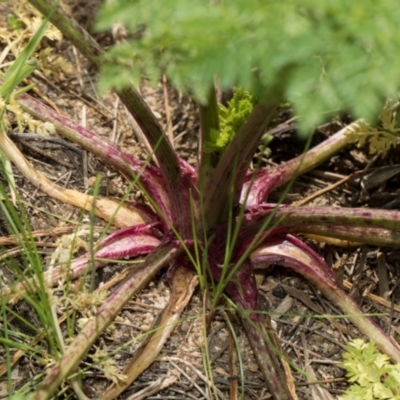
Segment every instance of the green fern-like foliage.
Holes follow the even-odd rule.
[[[341,400],[383,400],[387,399],[396,400],[400,400],[400,364],[395,365],[391,364],[388,356],[380,353],[374,343],[366,343],[360,339],[355,339],[347,345],[343,358],[342,367],[346,369],[346,376],[353,385],[349,388],[341,398]]]
[[[385,98],[393,97],[400,83],[398,68],[400,61],[398,25],[400,18],[400,2],[396,0],[364,0],[359,2],[342,0],[232,0],[228,1],[204,0],[114,0],[106,2],[97,25],[99,29],[109,28],[117,22],[124,24],[132,34],[129,39],[113,48],[108,55],[109,63],[105,60],[101,84],[102,88],[121,87],[132,81],[138,83],[144,74],[156,83],[164,72],[173,84],[181,90],[193,93],[199,101],[205,102],[211,86],[216,78],[223,88],[242,87],[260,97],[276,92],[291,101],[298,115],[300,127],[305,131],[340,110],[349,110],[357,117],[373,118],[377,116]]]
[[[399,130],[397,126],[397,111],[398,105],[392,101],[387,101],[382,110],[380,116],[380,126],[378,127],[370,124],[362,119],[358,121],[351,130],[347,133],[350,137],[351,141],[361,147],[368,144],[370,154],[384,153],[390,149],[395,147],[397,143],[399,135]]]
[[[219,120],[220,130],[212,129],[210,133],[211,141],[206,143],[204,150],[208,152],[215,152],[222,153],[226,148],[233,138],[235,134],[247,119],[254,107],[255,103],[255,97],[248,92],[241,89],[236,90],[232,99],[228,103],[227,107],[221,104],[219,106]]]

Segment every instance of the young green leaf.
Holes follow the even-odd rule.
[[[346,376],[351,383],[354,383],[345,393],[341,398],[343,400],[359,400],[369,399],[373,400],[396,399],[400,399],[400,364],[394,365],[390,363],[388,356],[379,352],[375,344],[371,342],[367,343],[360,339],[355,339],[347,345],[343,358],[342,367],[346,369]]]
[[[237,89],[232,99],[228,102],[228,106],[219,105],[219,120],[220,128],[219,130],[213,129],[211,131],[211,141],[205,143],[205,147],[204,151],[222,153],[231,141],[236,133],[247,119],[254,107],[255,103],[254,97],[248,92],[241,89]]]

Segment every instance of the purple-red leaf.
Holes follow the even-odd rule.
[[[298,239],[290,235],[286,235],[283,239],[276,238],[269,241],[252,253],[251,258],[256,268],[265,268],[272,264],[277,264],[291,268],[298,273],[302,275],[316,286],[324,295],[330,301],[341,308],[344,313],[359,329],[364,334],[372,341],[376,343],[378,348],[389,356],[396,363],[400,362],[400,350],[398,345],[376,324],[368,317],[362,315],[363,313],[359,306],[339,286],[332,271],[322,258],[309,247]]]
[[[18,102],[26,111],[40,119],[52,123],[55,127],[57,132],[96,155],[105,162],[114,167],[130,180],[135,176],[139,176],[139,181],[148,193],[166,216],[170,219],[171,213],[169,197],[167,193],[165,183],[159,169],[142,161],[136,159],[129,153],[121,149],[112,143],[106,138],[101,136],[66,117],[59,114],[49,107],[27,94],[21,94],[18,98]],[[187,165],[184,171],[188,171]]]
[[[400,231],[400,211],[360,208],[330,207],[305,206],[299,207],[288,205],[265,204],[252,206],[247,208],[243,224],[243,230],[245,230],[250,234],[256,234],[263,225],[266,218],[272,216],[269,226],[290,227],[308,225],[316,225],[327,226],[331,225],[355,227],[379,228],[396,231]]]
[[[319,145],[313,148],[304,154],[297,157],[285,163],[273,168],[260,170],[254,174],[249,172],[247,179],[242,189],[241,196],[241,203],[245,202],[249,206],[259,204],[263,202],[273,190],[289,182],[294,177],[302,174],[316,167],[326,160],[334,155],[349,143],[349,139],[346,133],[353,128],[354,123],[344,128]]]
[[[131,227],[122,229],[108,236],[100,243],[99,248],[95,253],[95,267],[99,268],[107,264],[106,260],[99,259],[123,259],[127,257],[133,257],[141,255],[145,255],[149,253],[159,246],[160,242],[154,229],[155,224],[150,224]],[[44,273],[44,279],[48,284],[52,286],[56,285],[59,280],[67,275],[71,279],[75,279],[83,275],[87,270],[90,259],[90,254],[88,253],[72,261],[70,265],[59,265],[50,269]],[[32,279],[27,279],[11,288],[7,287],[2,288],[3,296],[11,295],[9,301],[13,303],[21,298],[25,293],[34,291],[37,287]]]
[[[224,253],[225,247],[224,234],[218,234],[208,249],[208,260],[211,273],[216,281],[227,281],[224,290],[237,307],[244,327],[255,354],[266,383],[271,394],[275,400],[288,400],[292,398],[286,383],[286,380],[279,362],[277,349],[267,332],[265,328],[265,322],[263,316],[258,313],[258,291],[254,274],[254,269],[253,264],[250,259],[245,260],[244,262],[237,266],[234,261],[228,265],[223,265]],[[228,280],[233,268],[237,268],[229,280]]]

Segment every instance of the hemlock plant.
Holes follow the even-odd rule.
[[[248,92],[246,92],[242,89],[237,89],[227,106],[219,104],[218,117],[219,129],[213,128],[210,131],[210,141],[204,144],[204,151],[210,153],[214,152],[223,153],[234,137],[236,132],[244,123],[253,110],[255,103],[254,97]]]
[[[374,343],[366,343],[360,339],[355,339],[346,346],[346,351],[343,356],[342,367],[346,369],[346,376],[352,384],[343,396],[339,396],[341,400],[396,400],[400,399],[400,364],[391,364],[388,356],[379,352]]]
[[[400,6],[395,0],[354,2],[321,0],[283,1],[235,0],[231,1],[167,0],[110,1],[105,4],[97,25],[99,29],[109,28],[115,23],[124,23],[132,35],[107,53],[52,0],[30,0],[95,66],[102,69],[100,87],[114,88],[143,131],[153,150],[159,167],[138,160],[93,132],[60,115],[27,94],[18,95],[19,106],[36,117],[51,123],[59,133],[92,152],[115,168],[144,191],[153,208],[133,206],[129,209],[136,221],[100,240],[94,251],[70,262],[69,278],[81,277],[87,268],[105,266],[106,260],[148,255],[96,310],[31,395],[31,399],[49,399],[76,369],[93,344],[133,295],[146,285],[162,268],[167,268],[171,290],[170,302],[160,318],[159,326],[124,371],[125,379],[113,383],[101,398],[114,399],[154,360],[176,323],[198,280],[202,290],[209,293],[210,315],[215,311],[223,297],[239,315],[271,395],[278,400],[293,398],[280,363],[281,354],[273,332],[265,328],[265,319],[260,311],[254,270],[277,264],[293,269],[311,282],[349,317],[355,325],[395,362],[400,362],[400,351],[396,343],[367,317],[360,317],[361,309],[339,286],[330,268],[319,255],[295,235],[299,233],[310,233],[383,246],[398,246],[400,242],[400,212],[394,211],[324,207],[294,207],[290,205],[265,203],[271,191],[292,181],[296,176],[313,168],[362,136],[377,146],[373,135],[378,133],[368,122],[378,115],[388,97],[395,97],[400,81],[397,66],[400,60],[398,26]],[[299,116],[300,131],[304,136],[317,124],[342,110],[351,111],[359,119],[303,155],[274,168],[249,171],[249,166],[264,134],[283,98],[288,98]],[[198,166],[194,168],[178,157],[156,119],[132,84],[138,84],[144,74],[157,83],[164,72],[175,87],[192,95],[199,105],[200,133]],[[396,106],[388,103],[382,112],[383,138],[392,139],[396,133],[396,125],[384,122],[395,120]],[[221,89],[238,88],[230,108],[219,110],[214,85]],[[35,278],[2,290],[13,301],[34,289]],[[31,172],[17,161],[17,152],[2,131],[0,146],[27,177]],[[55,267],[44,275],[45,282],[55,285],[63,275],[63,268]],[[47,191],[37,173],[32,182]]]

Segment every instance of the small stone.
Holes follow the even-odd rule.
[[[158,112],[153,110],[153,112],[154,116],[158,119],[162,119],[162,115]]]
[[[180,326],[181,331],[184,333],[188,332],[188,331],[190,328],[190,323],[186,321],[183,321]]]
[[[228,375],[226,371],[222,368],[220,367],[218,367],[214,369],[214,372],[219,375],[222,376],[226,376]]]
[[[276,331],[277,331],[277,326],[278,328],[277,322],[275,320],[271,320],[270,323],[272,329]]]
[[[259,369],[257,364],[252,362],[248,364],[248,369],[252,372],[257,372]]]

